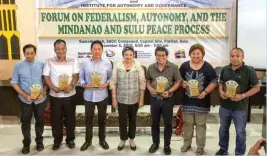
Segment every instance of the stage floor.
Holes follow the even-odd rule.
[[[120,140],[118,134],[118,127],[108,127],[106,140],[110,146],[110,150],[104,150],[100,147],[98,143],[98,139],[97,135],[94,135],[93,144],[87,151],[81,152],[80,148],[84,142],[84,127],[76,127],[76,134],[77,136],[75,141],[76,145],[75,149],[70,149],[63,143],[61,147],[58,151],[53,151],[52,148],[53,139],[51,136],[51,131],[50,127],[45,127],[44,138],[44,142],[45,148],[42,152],[37,152],[35,148],[34,135],[34,126],[32,126],[32,139],[31,150],[30,154],[43,155],[69,155],[73,154],[86,155],[90,154],[93,155],[101,154],[108,155],[145,155],[149,154],[148,150],[152,142],[152,139],[150,135],[150,127],[137,127],[137,135],[135,141],[137,146],[137,150],[133,152],[129,147],[129,143],[127,142],[126,146],[121,152],[117,151],[117,146]],[[17,120],[11,117],[0,117],[0,155],[14,155],[21,154],[22,143],[21,141],[22,137],[19,124]],[[214,155],[218,149],[218,133],[219,129],[218,106],[212,108],[211,113],[208,118],[207,131],[207,135],[205,151],[204,155]],[[261,138],[262,122],[262,115],[263,109],[253,108],[251,122],[247,124],[247,152],[252,145],[259,139]],[[173,155],[181,155],[180,149],[183,143],[183,138],[180,136],[173,135],[171,145]],[[233,124],[230,129],[230,135],[229,154],[234,154],[235,142],[235,129]],[[196,149],[196,141],[195,136],[192,143],[192,147],[186,154],[193,156]],[[161,138],[161,142],[160,149],[156,153],[156,155],[164,154],[163,149],[163,138]],[[259,153],[264,154],[263,148]],[[95,133],[97,133],[97,128],[95,128]],[[163,137],[163,134],[160,135]]]

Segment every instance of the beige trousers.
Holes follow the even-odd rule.
[[[198,148],[203,148],[205,147],[206,139],[206,126],[207,114],[203,114],[187,113],[183,113],[184,119],[184,127],[183,132],[184,130],[184,144],[185,146],[189,146],[191,145],[194,131],[194,126],[196,126],[196,143]]]

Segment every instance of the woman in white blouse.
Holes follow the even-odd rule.
[[[146,86],[145,76],[144,71],[140,63],[134,60],[134,49],[131,47],[125,47],[122,52],[123,57],[123,61],[119,62],[113,70],[112,79],[110,83],[110,88],[112,91],[112,103],[113,107],[118,108],[119,114],[119,120],[120,138],[121,140],[118,146],[119,151],[123,149],[125,144],[125,141],[129,138],[130,147],[132,150],[136,150],[136,146],[134,141],[136,129],[136,116],[138,109],[143,106],[144,100],[144,93]],[[129,130],[127,133],[127,120],[129,120]]]

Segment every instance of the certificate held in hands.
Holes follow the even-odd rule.
[[[166,90],[168,82],[168,79],[164,77],[160,76],[161,77],[157,77],[156,80],[156,92],[160,93],[164,93],[165,89]]]
[[[68,75],[64,74],[62,75],[60,75],[59,82],[59,90],[64,90],[68,85],[68,84],[70,77]]]
[[[235,96],[237,92],[237,89],[239,85],[236,81],[230,80],[226,82],[225,85],[225,90],[226,96],[227,98],[231,98]]]
[[[92,86],[96,88],[100,87],[101,79],[101,73],[97,72],[92,72],[91,74],[92,82]]]
[[[199,88],[199,81],[193,79],[188,81],[188,85],[190,96],[190,97],[194,97],[199,96],[200,93]]]
[[[37,84],[32,84],[34,85],[31,85],[29,89],[30,89],[30,95],[33,99],[34,100],[35,100],[39,97],[41,89],[41,85]]]

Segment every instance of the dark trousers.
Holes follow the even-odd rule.
[[[44,123],[44,118],[45,102],[35,105],[34,103],[30,104],[27,104],[22,102],[20,108],[21,106],[21,119],[20,117],[21,123],[21,128],[24,139],[22,141],[24,145],[30,145],[31,141],[31,132],[30,134],[31,126],[31,120],[33,115],[34,115],[35,121],[35,128],[36,138],[35,140],[37,144],[43,144],[43,139]]]
[[[94,102],[84,101],[85,105],[85,116],[86,134],[85,141],[90,142],[92,141],[93,135],[93,119],[94,117],[95,105],[97,106],[98,114],[98,119],[99,133],[98,131],[99,139],[100,141],[104,141],[105,139],[106,118],[106,114],[107,108],[108,98],[107,98],[102,101],[98,102]]]
[[[75,108],[76,106],[72,100],[73,98],[73,96],[60,98],[49,96],[49,98],[51,106],[51,118],[52,134],[54,138],[54,144],[61,144],[61,143],[63,139],[63,124],[65,125],[66,129],[66,136],[67,136],[65,141],[67,142],[74,141],[75,137],[74,133],[75,129]]]
[[[126,104],[119,103],[118,106],[119,116],[119,120],[120,138],[122,140],[127,140],[128,138],[133,139],[135,138],[136,128],[136,116],[138,109],[138,103],[130,105]],[[129,129],[127,134],[127,132],[127,120],[129,120]]]
[[[164,125],[164,146],[169,146],[172,134],[172,126],[173,108],[173,99],[172,97],[159,100],[157,98],[153,97],[151,97],[151,106],[152,126],[151,125],[152,137],[153,143],[158,144],[160,143],[160,120],[161,116],[163,117]]]

